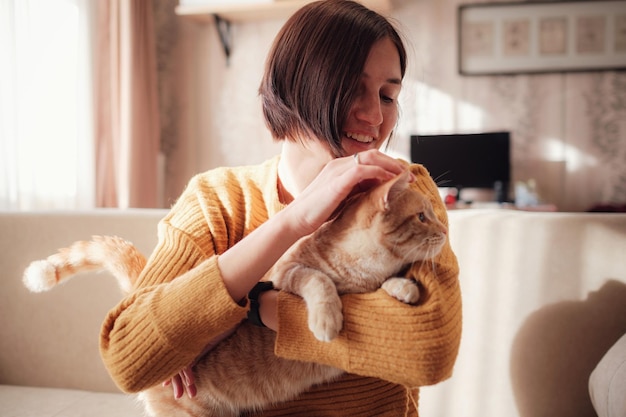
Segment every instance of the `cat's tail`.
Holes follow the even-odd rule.
[[[146,264],[146,259],[133,244],[121,238],[113,236],[93,236],[91,241],[78,241],[43,260],[33,261],[26,269],[23,276],[23,282],[30,291],[37,292],[46,291],[80,273],[90,271],[105,270],[111,273],[116,279],[123,292],[127,294],[131,291],[137,278]]]

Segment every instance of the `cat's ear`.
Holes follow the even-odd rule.
[[[394,178],[385,183],[382,188],[383,192],[382,202],[383,204],[383,210],[388,210],[391,202],[397,195],[401,194],[404,190],[408,188],[409,184],[409,172],[410,171],[406,170]]]

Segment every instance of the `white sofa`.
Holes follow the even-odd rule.
[[[99,357],[98,338],[101,323],[107,311],[119,301],[121,294],[112,276],[102,273],[85,274],[49,292],[36,294],[28,292],[21,282],[22,271],[32,260],[44,258],[75,240],[87,239],[96,234],[113,234],[122,236],[133,242],[145,253],[149,253],[156,242],[156,223],[166,212],[161,210],[137,210],[123,211],[102,209],[88,212],[0,213],[0,256],[3,276],[0,285],[0,417],[124,417],[143,416],[143,410],[133,397],[121,394],[110,378]]]
[[[538,213],[491,209],[469,209],[450,211],[450,239],[460,261],[464,309],[464,331],[460,353],[453,377],[438,385],[421,389],[420,412],[425,417],[571,417],[596,416],[587,389],[589,376],[606,351],[626,332],[626,214]],[[98,335],[103,316],[121,297],[113,279],[108,274],[87,274],[47,293],[31,294],[22,286],[21,274],[30,261],[42,258],[77,239],[86,239],[95,234],[116,234],[134,242],[145,254],[149,253],[156,241],[156,223],[166,212],[162,210],[98,210],[89,212],[37,213],[0,213],[0,256],[3,276],[0,285],[0,416],[7,417],[141,416],[141,408],[132,397],[120,393],[110,379],[99,358]]]

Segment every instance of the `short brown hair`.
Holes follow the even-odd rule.
[[[302,135],[310,135],[328,143],[335,156],[343,155],[341,144],[343,124],[347,118],[369,52],[373,44],[385,38],[390,38],[398,49],[402,77],[406,70],[406,51],[398,32],[386,18],[356,2],[347,0],[324,0],[311,3],[298,10],[285,24],[277,36],[266,61],[265,71],[259,91],[266,123],[274,138],[293,140]]]

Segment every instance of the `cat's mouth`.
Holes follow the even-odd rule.
[[[369,136],[369,135],[352,132],[347,132],[346,131],[345,136],[349,138],[357,141],[363,143],[370,143],[374,141],[376,139],[372,136]]]

